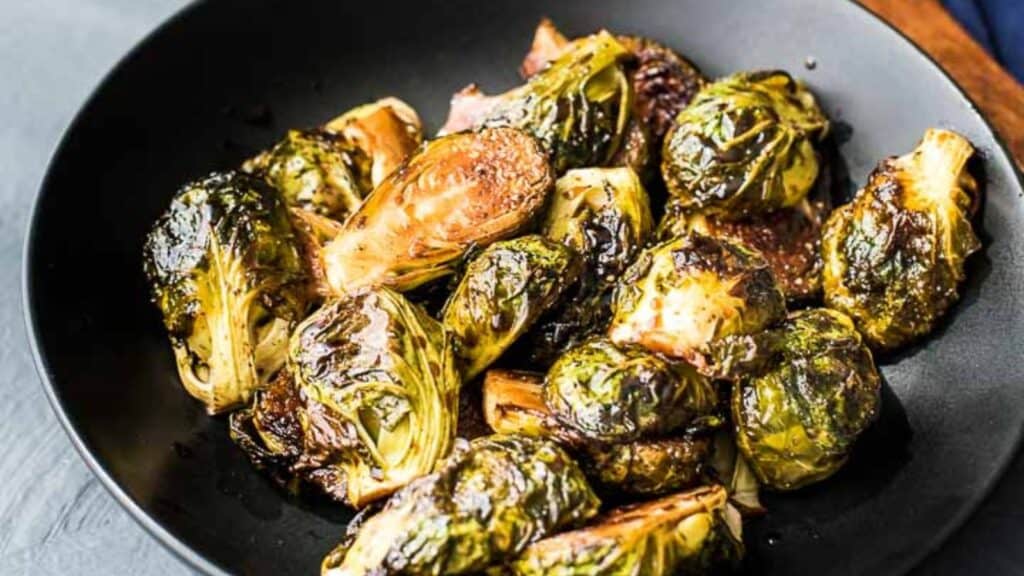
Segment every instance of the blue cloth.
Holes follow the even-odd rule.
[[[950,12],[987,51],[1020,81],[1024,83],[1024,0],[943,0],[943,4]]]

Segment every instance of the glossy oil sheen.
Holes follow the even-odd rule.
[[[857,185],[880,157],[907,152],[928,126],[955,128],[975,142],[984,158],[987,197],[982,216],[985,250],[971,259],[963,301],[929,341],[881,360],[886,385],[881,419],[858,445],[848,466],[833,479],[797,493],[764,497],[771,514],[747,525],[748,572],[770,574],[900,574],[910,569],[966,518],[996,479],[1017,445],[1024,420],[1024,306],[1024,198],[1007,153],[959,90],[905,40],[853,3],[815,0],[759,0],[503,1],[451,0],[428,3],[233,0],[198,4],[183,12],[131,53],[85,106],[56,154],[38,201],[27,245],[26,304],[40,367],[56,407],[81,451],[103,480],[146,527],[196,566],[213,573],[316,574],[321,557],[337,543],[349,514],[324,502],[286,498],[252,468],[227,437],[224,418],[210,418],[178,385],[171,351],[142,277],[141,250],[144,235],[182,181],[234,166],[293,127],[314,126],[357,104],[390,94],[408,100],[434,130],[443,122],[450,94],[472,80],[493,93],[511,87],[537,20],[546,14],[573,36],[605,26],[618,32],[646,34],[679,49],[713,76],[756,67],[782,67],[807,80],[840,128],[840,151]]]

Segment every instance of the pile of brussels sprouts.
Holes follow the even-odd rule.
[[[420,120],[409,106],[392,97],[359,107],[315,129],[294,131],[235,171],[216,173],[183,186],[145,243],[145,270],[170,338],[182,383],[212,414],[229,412],[230,435],[257,466],[293,493],[313,489],[361,511],[322,568],[326,575],[441,574],[697,574],[737,565],[743,555],[740,518],[762,512],[756,490],[793,490],[824,479],[842,467],[858,437],[879,415],[881,382],[871,352],[896,349],[928,333],[957,299],[967,257],[980,247],[971,222],[979,191],[966,166],[974,151],[966,139],[947,130],[929,130],[915,151],[882,161],[853,200],[835,209],[817,193],[828,121],[806,86],[781,71],[743,72],[711,82],[688,60],[653,40],[600,33],[570,41],[545,20],[522,67],[525,84],[493,97],[472,86],[456,95],[441,135],[424,141]],[[474,438],[460,423],[475,414],[494,432]],[[599,498],[636,503],[605,511]]]

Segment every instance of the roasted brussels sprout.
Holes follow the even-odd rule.
[[[415,150],[422,139],[419,119],[409,106],[397,99],[390,98],[356,108],[321,128],[301,131],[293,130],[270,150],[248,161],[242,168],[248,172],[259,173],[283,195],[287,204],[337,220],[342,220],[357,209],[366,195]]]
[[[386,178],[347,221],[337,236],[324,247],[323,258],[328,283],[338,293],[353,292],[364,286],[385,285],[404,291],[450,273],[468,249],[514,235],[530,222],[543,206],[555,181],[550,166],[537,141],[524,133],[510,128],[492,128],[473,133],[454,134],[431,141],[406,163]]]
[[[978,201],[978,186],[967,170],[967,162],[975,151],[967,140],[954,132],[934,129],[927,131],[915,150],[903,156],[882,161],[852,202],[835,211],[825,225],[822,242],[825,304],[850,315],[871,346],[881,349],[896,348],[928,333],[958,298],[958,286],[965,278],[965,260],[982,246],[971,225],[972,210]]]
[[[621,64],[628,56],[627,50],[606,31],[574,41],[567,51],[525,84],[499,96],[487,97],[471,86],[453,98],[451,112],[442,134],[480,127],[508,126],[528,131],[540,140],[551,157],[557,172],[562,173],[571,168],[606,165],[619,148],[630,117],[631,89]]]
[[[258,179],[242,173],[230,172],[212,175],[184,186],[150,232],[144,245],[144,269],[151,285],[153,300],[160,309],[170,336],[181,381],[190,394],[204,402],[209,413],[220,413],[247,403],[255,390],[265,386],[286,361],[288,336],[293,325],[306,313],[310,294],[307,275],[286,208],[275,191]]]
[[[555,303],[564,290],[574,282],[580,273],[582,262],[572,249],[537,235],[531,235],[492,244],[471,262],[442,312],[442,319],[446,327],[458,337],[456,348],[466,381],[473,378],[494,361],[520,336],[528,330],[535,320]]]
[[[312,476],[334,497],[357,507],[390,494],[416,477],[429,473],[440,459],[446,456],[454,439],[460,381],[455,362],[452,339],[442,325],[395,291],[381,287],[329,302],[296,328],[290,343],[290,365],[305,404],[301,419],[305,442],[300,470],[328,470]],[[335,481],[320,482],[326,475]]]
[[[819,162],[815,145],[826,133],[829,125],[810,91],[783,71],[739,73],[705,87],[679,115],[666,137],[662,152],[662,174],[669,192],[681,207],[734,219],[796,205],[806,196],[818,176]]]
[[[666,433],[694,423],[700,417],[711,413],[718,404],[717,392],[712,382],[684,363],[672,364],[639,346],[629,345],[619,347],[602,337],[587,341],[567,352],[555,362],[544,379],[544,401],[558,421],[589,439],[604,442],[621,442],[635,440],[647,435]]]
[[[278,374],[265,390],[256,391],[252,406],[232,412],[229,418],[229,435],[236,445],[246,454],[257,469],[264,471],[277,483],[293,492],[299,489],[298,478],[291,468],[302,454],[304,438],[300,417],[303,405],[291,373],[286,366]]]
[[[777,490],[795,489],[826,478],[842,466],[854,441],[875,420],[880,404],[880,380],[870,352],[864,344],[851,319],[841,312],[827,309],[812,309],[794,313],[778,327],[757,335],[735,337],[723,348],[725,357],[718,360],[728,365],[741,367],[752,375],[740,377],[733,390],[732,409],[738,447],[762,484]]]
[[[380,576],[396,574],[426,574],[449,575],[475,573],[514,557],[531,543],[559,530],[574,526],[595,515],[600,504],[576,464],[553,442],[528,437],[495,435],[462,443],[435,473],[415,481],[392,497],[381,512],[369,518],[323,561],[324,576]]]
[[[620,345],[639,344],[655,352],[685,360],[704,372],[708,367],[708,346],[727,335],[755,333],[785,316],[785,301],[766,260],[757,252],[738,243],[692,233],[657,245],[643,252],[624,274],[615,293],[612,318],[608,333],[612,341]]]
[[[296,130],[289,131],[285,138],[266,153],[257,157],[247,167],[252,170],[262,172],[267,181],[279,191],[288,205],[293,206],[341,221],[356,209],[372,188],[369,178],[369,161],[361,150],[357,149],[340,136],[320,129],[302,131]]]
[[[548,238],[566,245],[583,255],[585,266],[583,274],[562,305],[542,320],[534,331],[532,353],[533,361],[547,366],[561,353],[603,328],[607,323],[610,313],[609,299],[618,277],[640,252],[650,237],[653,226],[647,193],[636,174],[629,168],[590,168],[571,170],[559,179],[541,230]]]
[[[705,463],[710,459],[711,445],[707,439],[688,436],[664,437],[620,443],[595,442],[558,421],[543,400],[543,375],[526,372],[502,370],[489,370],[484,381],[483,392],[484,419],[494,432],[553,438],[578,458],[584,472],[596,485],[622,493],[646,495],[661,494],[698,484],[704,477]]]
[[[712,456],[707,464],[715,478],[728,490],[730,502],[745,516],[754,516],[761,515],[767,512],[766,508],[761,504],[759,494],[759,484],[755,475],[736,445],[732,430],[720,429],[714,435],[712,441]]]
[[[670,202],[659,225],[657,236],[665,240],[695,232],[708,236],[730,239],[760,251],[771,268],[775,278],[787,299],[792,302],[805,301],[820,295],[822,263],[820,252],[820,234],[824,218],[827,214],[824,201],[804,199],[796,206],[734,220],[682,209],[675,202]]]
[[[523,554],[511,563],[511,572],[521,576],[546,575],[641,575],[708,574],[725,567],[737,567],[744,554],[741,534],[742,523],[738,513],[728,502],[726,490],[722,486],[712,485],[641,504],[616,509],[585,527],[541,540],[528,547]]]
[[[646,129],[655,143],[660,143],[676,117],[706,83],[706,79],[696,66],[666,46],[647,38],[636,36],[618,36],[617,40],[631,53],[631,61],[627,63],[627,71],[632,83],[634,95],[633,114],[638,120],[638,124]],[[545,18],[539,23],[529,52],[522,63],[520,70],[524,77],[531,77],[567,51],[573,44],[560,33],[552,22]]]

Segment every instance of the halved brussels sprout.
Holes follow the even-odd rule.
[[[489,370],[484,381],[483,392],[484,419],[494,432],[552,438],[571,451],[578,459],[585,474],[597,485],[620,493],[648,495],[665,493],[698,484],[704,477],[705,463],[710,459],[711,445],[707,439],[688,436],[666,437],[619,443],[596,442],[558,421],[543,400],[543,376],[535,373],[501,370]]]
[[[641,251],[651,235],[653,222],[647,193],[634,171],[628,168],[589,168],[569,171],[558,180],[541,231],[547,237],[570,247],[583,256],[585,264],[584,272],[564,303],[540,322],[533,333],[532,358],[538,363],[548,365],[560,354],[605,327],[610,314],[609,297],[619,276]]]
[[[982,246],[971,225],[972,211],[978,200],[978,186],[966,168],[974,150],[969,141],[954,132],[933,129],[927,131],[915,150],[903,156],[882,161],[870,176],[868,182],[851,203],[836,210],[825,225],[822,243],[826,305],[850,314],[871,346],[882,349],[896,348],[928,333],[958,298],[958,289],[965,276],[965,260]]]
[[[356,210],[366,195],[413,152],[422,140],[420,121],[415,112],[405,103],[394,98],[387,98],[352,110],[321,128],[301,131],[293,130],[270,150],[259,155],[242,165],[245,171],[259,173],[282,194],[288,205],[340,221]]]
[[[520,131],[508,128],[492,128],[473,133],[454,134],[431,141],[406,163],[386,178],[347,221],[339,234],[324,247],[323,257],[328,283],[338,293],[353,292],[364,286],[387,285],[403,292],[450,273],[468,249],[514,235],[527,225],[542,208],[554,183],[554,177],[546,157],[535,139]]]
[[[595,515],[600,504],[576,464],[553,442],[528,437],[495,435],[460,444],[435,473],[415,481],[392,497],[382,511],[364,521],[348,534],[345,541],[325,558],[322,569],[324,576],[379,576],[403,574],[441,574],[450,575],[476,573],[516,556],[531,543],[559,530],[571,527]]]
[[[506,126],[525,130],[540,140],[550,155],[558,173],[577,167],[606,165],[619,148],[630,117],[631,89],[621,65],[629,53],[606,31],[574,41],[567,51],[525,84],[499,96],[487,97],[471,86],[454,97],[448,121],[441,133],[449,133],[481,127]]]
[[[805,199],[796,206],[737,220],[729,220],[713,215],[687,211],[670,201],[658,228],[658,238],[665,240],[695,232],[703,235],[734,240],[761,252],[771,268],[775,278],[787,299],[792,302],[804,301],[818,296],[821,291],[822,261],[820,251],[820,232],[827,213],[824,202]]]
[[[624,575],[709,574],[726,567],[737,567],[744,554],[741,532],[742,523],[738,513],[728,502],[726,490],[722,486],[711,485],[645,503],[628,506],[614,510],[585,527],[541,540],[531,545],[510,566],[512,573],[525,576],[542,575]]]
[[[214,174],[183,186],[149,233],[144,248],[144,269],[151,286],[153,301],[160,309],[171,340],[181,381],[188,392],[205,404],[209,413],[223,412],[247,403],[257,389],[266,386],[287,359],[287,341],[291,328],[305,314],[310,299],[309,280],[287,210],[276,192],[260,180],[240,172]]]
[[[815,145],[827,132],[829,124],[810,91],[781,70],[736,74],[707,85],[680,114],[665,139],[662,154],[662,174],[669,192],[684,209],[717,214],[724,218],[738,218],[796,205],[806,196],[818,176],[819,162]]]
[[[455,363],[452,338],[442,325],[395,291],[381,287],[329,302],[298,326],[292,336],[290,365],[305,405],[301,420],[305,439],[303,458],[299,470],[321,469],[312,477],[334,497],[357,507],[392,493],[415,478],[430,472],[438,461],[447,455],[454,438],[460,380]]]
[[[647,435],[667,433],[698,422],[700,417],[712,413],[718,403],[717,392],[713,383],[686,364],[671,364],[641,347],[628,345],[619,347],[602,337],[589,340],[570,350],[558,359],[548,372],[544,382],[544,401],[558,421],[587,438],[603,442],[621,442],[635,440]]]
[[[612,341],[620,345],[639,344],[655,352],[685,360],[703,371],[707,371],[709,346],[725,336],[758,332],[785,316],[785,301],[767,262],[760,253],[735,242],[690,233],[647,249],[624,274],[615,293],[612,318],[608,333]]]
[[[582,262],[572,249],[537,235],[530,235],[492,244],[470,263],[457,287],[452,293],[442,313],[442,320],[447,328],[458,337],[456,349],[462,364],[464,379],[470,380],[492,363],[527,330],[541,314],[551,307],[580,274]]]
[[[763,485],[779,490],[791,490],[822,480],[837,471],[846,460],[854,441],[876,418],[880,404],[880,380],[870,352],[864,344],[851,319],[841,312],[827,309],[813,309],[793,313],[780,327],[752,337],[737,337],[726,349],[724,364],[735,366],[754,366],[754,373],[740,378],[733,389],[732,410],[737,445]],[[759,362],[751,363],[751,358],[760,358]]]

